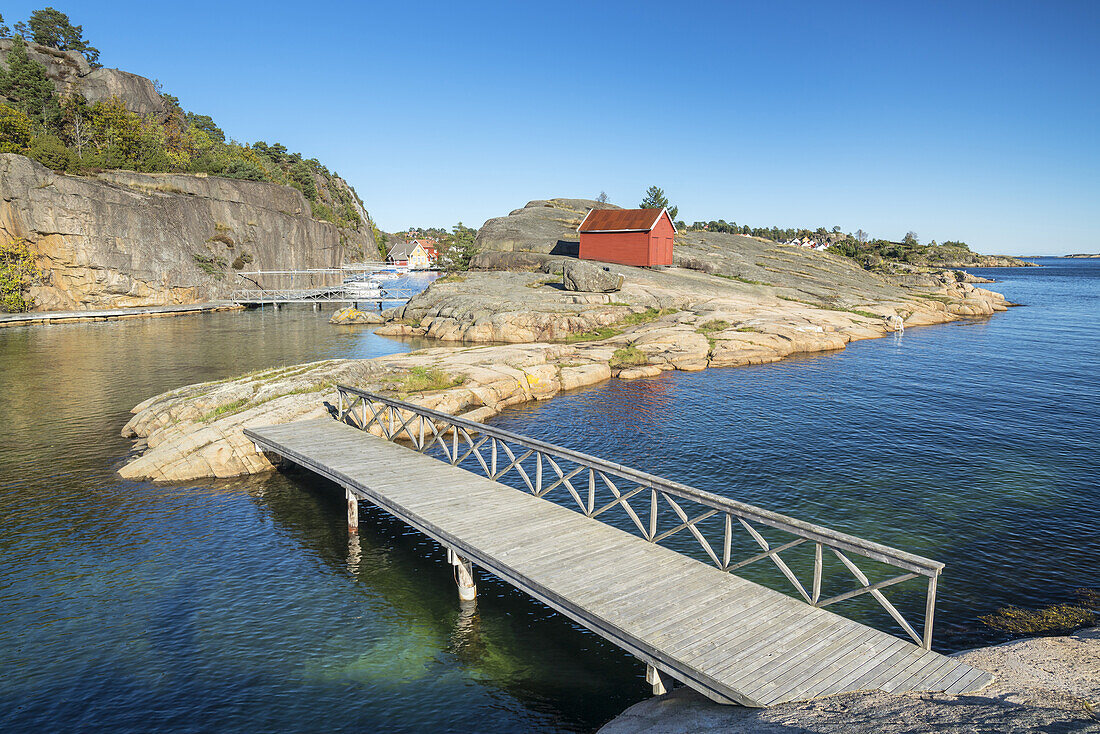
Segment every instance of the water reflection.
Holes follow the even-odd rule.
[[[131,449],[118,434],[133,404],[183,384],[309,360],[375,356],[421,346],[374,336],[367,328],[328,326],[325,314],[290,310],[0,330],[0,419],[8,431],[0,459],[0,729],[208,729],[297,731],[352,727],[400,731],[590,731],[647,693],[639,663],[479,569],[477,607],[462,608],[442,548],[363,502],[359,536],[348,536],[343,491],[301,471],[185,486],[121,481],[113,471]],[[998,274],[1008,298],[1032,305],[995,318],[853,344],[845,351],[770,365],[609,383],[508,411],[496,420],[500,425],[946,561],[936,628],[940,647],[957,649],[1000,639],[975,625],[976,616],[1006,603],[1035,606],[1067,599],[1077,586],[1096,585],[1100,388],[1093,365],[1100,362],[1100,325],[1093,319],[1100,262]],[[892,589],[889,596],[908,615],[920,611],[924,589]],[[857,599],[845,611],[881,623],[877,605]],[[776,573],[763,565],[746,567],[745,576],[772,584]],[[810,554],[791,553],[791,567],[804,576]]]

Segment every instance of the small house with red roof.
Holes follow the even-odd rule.
[[[425,239],[415,239],[410,241],[396,243],[390,250],[387,256],[388,263],[400,266],[406,266],[412,269],[427,269],[435,265],[438,256],[437,245],[436,241]]]
[[[589,211],[577,230],[580,237],[579,258],[635,266],[670,266],[673,262],[673,239],[676,233],[675,226],[666,209],[594,209]]]

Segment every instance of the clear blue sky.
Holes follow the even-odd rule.
[[[47,0],[41,3],[5,2],[3,12],[8,25],[49,1],[70,14],[109,65],[157,79],[188,109],[211,115],[234,139],[277,141],[323,162],[352,182],[383,229],[481,222],[541,197],[594,197],[603,189],[616,204],[635,206],[650,183],[664,187],[686,221],[722,218],[756,226],[838,226],[895,239],[914,229],[923,240],[963,239],[979,251],[1031,254],[1100,251],[1100,2],[1028,2],[460,3],[102,2]]]

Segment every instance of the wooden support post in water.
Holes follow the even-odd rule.
[[[646,682],[652,685],[653,695],[664,695],[667,691],[660,676],[658,669],[652,665],[647,664],[646,675]]]
[[[347,508],[348,531],[352,534],[357,534],[358,530],[358,499],[349,488],[345,488]]]
[[[448,561],[454,568],[455,578],[458,588],[460,601],[467,602],[475,600],[477,591],[472,574],[472,562],[463,558],[456,552],[449,548],[447,548]]]
[[[934,620],[935,604],[937,585],[937,576],[931,576],[928,581],[926,604],[926,611],[923,632],[923,648],[926,650],[931,650]]]

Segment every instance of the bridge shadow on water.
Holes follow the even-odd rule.
[[[479,593],[475,605],[460,603],[452,570],[443,547],[367,502],[360,502],[359,535],[347,533],[343,488],[305,470],[288,465],[259,492],[250,492],[260,511],[268,516],[279,532],[292,539],[348,592],[384,606],[383,616],[398,622],[390,627],[393,639],[370,638],[355,632],[355,620],[348,620],[347,648],[338,654],[352,679],[358,670],[396,679],[446,676],[458,669],[468,685],[472,684],[522,704],[522,709],[552,717],[554,729],[590,730],[648,694],[642,663],[483,570],[474,571]],[[402,657],[411,654],[422,669],[410,674]]]

